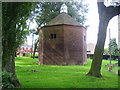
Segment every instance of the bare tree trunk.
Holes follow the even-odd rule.
[[[93,59],[90,71],[89,71],[88,75],[96,76],[97,77],[101,77],[101,73],[100,73],[102,61],[103,54],[105,41],[106,37],[106,31],[108,22],[103,23],[104,21],[104,17],[103,20],[100,20],[99,29],[99,31],[97,43],[95,50]]]
[[[37,44],[38,46],[39,38],[35,43],[35,45],[33,55],[33,60],[35,57],[35,53],[37,49]]]
[[[104,50],[104,47],[106,36],[107,27],[110,20],[110,18],[111,20],[113,16],[114,18],[114,16],[119,14],[120,12],[118,14],[118,11],[120,7],[119,5],[119,7],[115,7],[109,6],[111,7],[106,7],[104,4],[104,2],[98,2],[98,6],[99,18],[99,27],[98,38],[97,43],[96,45],[94,54],[92,64],[90,70],[87,75],[98,77],[102,77],[101,72],[102,59]]]

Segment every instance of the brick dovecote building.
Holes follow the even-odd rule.
[[[48,25],[42,27],[39,32],[40,37],[39,44],[39,64],[54,65],[79,65],[86,64],[86,28],[85,28],[82,26],[70,16],[69,15],[65,13],[62,13],[60,14],[48,23]]]

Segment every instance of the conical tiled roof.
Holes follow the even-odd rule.
[[[49,22],[48,21],[48,25],[56,25],[63,24],[72,25],[76,25],[80,26],[79,22],[78,22],[72,18],[72,17],[65,13],[62,13],[60,14],[53,19]]]

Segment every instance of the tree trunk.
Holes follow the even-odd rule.
[[[11,79],[10,82],[10,83],[14,85],[14,87],[21,87],[21,85],[18,80],[15,72],[15,57],[14,59],[15,55],[14,52],[10,51],[8,52],[4,52],[4,49],[3,51],[3,66],[2,67],[3,71],[9,72],[12,73],[12,78],[13,78],[15,79]],[[5,63],[4,61],[5,59]],[[3,88],[4,88],[4,87],[3,86]]]
[[[37,47],[39,40],[39,38],[35,43],[35,45],[33,55],[33,60],[35,58],[35,54]]]
[[[92,64],[90,70],[87,75],[98,77],[102,77],[101,72],[102,59],[104,50],[104,47],[106,36],[107,27],[110,20],[110,18],[111,20],[113,16],[114,18],[114,16],[119,14],[120,12],[120,11],[118,11],[120,7],[120,6],[112,7],[114,6],[106,7],[104,4],[104,2],[98,2],[98,6],[99,18],[99,27],[98,38],[97,43],[96,45],[94,54]]]
[[[9,83],[13,85],[15,86],[13,87],[21,87],[21,85],[18,80],[15,72],[15,54],[16,50],[14,46],[14,44],[12,44],[10,39],[13,39],[11,40],[15,41],[15,36],[11,35],[11,37],[7,37],[5,40],[4,38],[2,42],[3,48],[2,63],[2,71],[5,72],[3,71],[8,72],[12,74],[12,77],[8,79],[10,79],[10,82]],[[3,88],[7,88],[9,87],[4,87],[3,85]]]
[[[89,75],[97,77],[101,77],[102,76],[100,71],[101,69],[102,59],[103,55],[104,47],[106,36],[106,31],[108,22],[104,22],[104,17],[101,21],[100,19],[99,30],[98,38],[95,50],[93,59],[90,71],[89,72],[87,75]]]

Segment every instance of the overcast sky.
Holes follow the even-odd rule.
[[[96,0],[87,0],[85,1],[89,4],[89,8],[88,6],[89,10],[87,15],[88,21],[87,19],[86,25],[90,25],[89,26],[87,30],[87,43],[92,43],[96,44],[97,40],[98,29],[99,21],[98,12],[97,8],[97,4]],[[116,38],[118,44],[118,20],[117,16],[113,18],[110,22],[108,26],[108,29],[110,28],[111,32],[111,38]],[[106,43],[105,44],[105,48],[107,48],[109,43],[109,39],[108,35],[109,37],[109,32],[107,32]],[[26,43],[31,44],[32,44],[32,40],[31,37],[32,36],[28,37],[28,42]],[[34,28],[35,26],[35,24],[33,24],[32,23],[31,28]],[[106,30],[108,31],[110,30]]]

